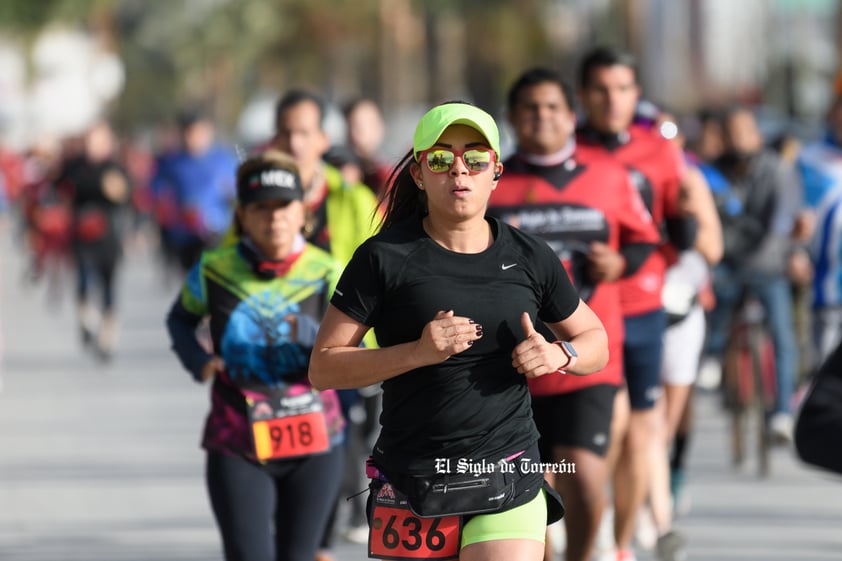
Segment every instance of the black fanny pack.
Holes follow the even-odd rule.
[[[537,446],[531,446],[527,451],[508,461],[503,460],[493,464],[486,462],[468,465],[468,469],[463,474],[456,463],[452,469],[447,469],[442,473],[418,475],[385,473],[386,478],[397,490],[406,495],[409,506],[413,513],[421,517],[436,517],[452,515],[472,515],[507,510],[528,502],[542,488],[543,474],[527,469],[532,463],[539,461]]]
[[[420,517],[475,514],[499,511],[515,498],[515,479],[520,477],[517,473],[502,473],[497,471],[480,475],[466,474],[439,474],[431,476],[404,476],[398,484],[406,493],[411,510]]]

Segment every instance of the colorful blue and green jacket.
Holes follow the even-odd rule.
[[[263,264],[255,262],[255,252],[245,239],[233,246],[207,251],[189,273],[184,285],[167,318],[167,325],[173,349],[185,368],[200,382],[203,367],[214,354],[223,358],[226,368],[214,378],[211,393],[211,408],[206,423],[202,445],[206,449],[255,458],[245,399],[265,397],[268,392],[292,386],[294,390],[310,389],[307,375],[310,354],[318,327],[341,271],[340,265],[333,257],[299,237],[291,256],[282,262],[272,262],[272,273],[262,273]],[[335,390],[321,392],[332,445],[341,443],[344,423]],[[205,318],[209,319],[209,340],[202,346],[195,332]]]

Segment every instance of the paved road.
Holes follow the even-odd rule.
[[[203,486],[203,456],[197,445],[207,402],[207,389],[192,382],[169,353],[161,319],[177,288],[165,287],[150,258],[133,257],[121,279],[123,325],[121,346],[113,362],[105,367],[80,351],[70,299],[48,307],[43,286],[21,283],[21,259],[12,250],[7,234],[0,239],[1,298],[0,307],[4,343],[3,388],[0,394],[0,561],[220,561],[219,543]],[[725,425],[711,396],[698,396],[699,421],[690,459],[692,510],[678,524],[689,535],[692,559],[726,561],[809,561],[842,559],[842,481],[802,467],[787,449],[776,451],[771,479],[759,481],[750,470],[735,473],[728,464]],[[337,561],[363,561],[363,547],[339,540],[336,551]],[[638,559],[652,559],[644,552]]]

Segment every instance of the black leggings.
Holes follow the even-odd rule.
[[[108,313],[112,312],[114,307],[114,279],[119,257],[118,251],[110,249],[106,246],[93,246],[84,248],[78,248],[75,255],[77,275],[77,299],[80,303],[88,301],[92,283],[97,285],[101,293],[101,311]]]
[[[292,460],[265,466],[261,466],[239,457],[213,452],[208,452],[206,479],[211,503],[221,534],[226,561],[313,561],[339,488],[343,464],[343,447],[334,447],[329,453],[298,460]]]

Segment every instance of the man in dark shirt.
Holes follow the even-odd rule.
[[[753,113],[746,107],[736,107],[726,112],[722,122],[725,152],[711,165],[702,168],[707,173],[718,172],[720,181],[710,181],[722,224],[725,251],[722,262],[714,269],[714,289],[716,304],[709,317],[709,333],[705,354],[714,357],[722,356],[729,336],[728,329],[744,291],[748,289],[762,301],[774,345],[777,389],[774,411],[769,421],[770,430],[778,438],[788,442],[792,437],[791,404],[798,362],[798,349],[794,333],[793,304],[787,265],[795,244],[791,234],[799,208],[798,204],[787,204],[787,191],[796,187],[794,174],[788,174],[779,158],[771,151],[764,149],[764,143]]]

